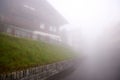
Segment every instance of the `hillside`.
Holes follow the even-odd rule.
[[[7,72],[9,72],[19,70],[26,68],[31,67],[38,65],[43,65],[56,62],[59,61],[66,60],[64,59],[69,59],[73,57],[73,53],[74,53],[70,48],[63,46],[47,43],[40,41],[36,41],[28,39],[21,38],[15,37],[1,33],[0,34],[0,73]]]

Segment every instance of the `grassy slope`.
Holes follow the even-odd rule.
[[[72,52],[69,48],[65,47],[52,44],[46,43],[40,41],[36,41],[27,39],[14,37],[3,34],[0,34],[0,73],[5,72],[10,72],[16,70],[25,69],[23,68],[31,67],[37,65],[42,65],[51,63],[71,58],[73,55],[73,50]]]

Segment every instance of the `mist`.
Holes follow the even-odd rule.
[[[30,63],[30,68],[33,63],[39,64],[39,62],[42,64],[55,63],[52,67],[50,64],[50,71],[49,69],[49,65],[45,67],[45,71],[43,71],[43,67],[41,69],[45,75],[40,73],[40,77],[37,73],[37,69],[34,76],[39,78],[42,76],[47,77],[53,76],[52,72],[53,73],[57,74],[58,72],[62,72],[62,68],[65,69],[69,68],[74,70],[68,74],[62,73],[62,77],[59,79],[56,76],[53,80],[120,80],[120,35],[119,37],[120,31],[120,0],[35,0],[37,1],[29,0],[18,1],[16,0],[1,0],[0,15],[0,32],[6,34],[2,34],[1,41],[5,42],[1,44],[3,49],[7,49],[5,53],[9,53],[7,50],[15,51],[11,52],[16,54],[25,53]],[[25,67],[25,61],[20,58],[23,63],[18,63],[16,57],[14,61],[14,56],[9,60],[9,56],[7,54],[5,55],[8,59],[3,57],[2,56],[3,65],[2,63],[4,73],[4,67],[7,70],[11,70],[11,69],[7,69],[9,61],[15,62],[15,64],[13,63],[9,64],[11,66],[11,64],[17,67],[16,65]],[[60,60],[68,60],[68,58],[64,59],[62,57],[66,57],[64,56],[69,56],[71,62],[66,64],[61,62],[57,64],[56,62]],[[8,37],[3,37],[7,34],[10,38],[11,36],[10,41]],[[10,73],[8,78],[12,76],[14,78]],[[70,57],[70,52],[73,53]],[[56,68],[52,71],[51,68]],[[17,51],[12,49],[16,49],[20,51]],[[24,50],[26,52],[20,52]],[[3,44],[6,45],[4,48]],[[67,46],[68,48],[63,48]],[[43,54],[41,57],[41,52]],[[25,56],[22,54],[23,58]],[[26,58],[24,59],[28,62]],[[40,59],[42,61],[37,61]],[[13,69],[15,67],[10,67]],[[26,77],[22,79],[27,79]],[[6,38],[7,40],[2,39]],[[30,41],[29,43],[29,39],[31,39]],[[16,44],[14,44],[15,42],[16,40]],[[67,51],[69,47],[70,49]],[[68,65],[72,65],[72,67]],[[29,75],[23,76],[25,77]],[[21,76],[18,75],[17,77]],[[27,54],[30,53],[30,57],[29,54]],[[28,74],[28,72],[25,73]],[[7,77],[7,75],[4,76]]]
[[[118,44],[119,44],[119,40],[120,20],[120,1],[118,0],[56,0],[58,1],[52,0],[48,0],[63,16],[67,18],[67,20],[71,23],[68,25],[64,25],[64,27],[67,31],[67,32],[69,43],[75,50],[79,52],[77,55],[81,56],[85,56],[84,57],[86,61],[82,64],[84,64],[83,73],[88,76],[89,76],[88,80],[99,80],[117,80],[116,77],[116,70],[118,70],[118,68],[120,57],[119,49],[120,47]],[[75,72],[74,74],[78,75],[81,72]],[[75,77],[75,76],[76,75],[72,76]],[[79,67],[78,70],[80,69]]]
[[[105,36],[111,29],[112,31],[112,27],[115,27],[118,23],[119,25],[120,19],[120,14],[119,16],[120,11],[120,9],[119,11],[120,5],[119,7],[120,1],[118,0],[85,0],[52,0],[48,0],[56,9],[57,10],[68,20],[70,24],[64,25],[63,27],[67,30],[67,34],[70,42],[71,42],[72,46],[74,46],[79,43],[78,48],[81,47],[80,43],[84,46],[86,46],[86,48],[90,46],[90,47],[94,45],[94,46],[98,44],[98,42],[101,42],[104,37],[107,37]],[[86,49],[85,51],[87,51]]]

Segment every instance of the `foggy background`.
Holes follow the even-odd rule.
[[[118,80],[114,78],[117,78],[120,66],[119,59],[120,61],[120,45],[119,47],[120,38],[119,33],[120,35],[120,0],[47,0],[68,20],[70,24],[65,25],[63,26],[66,30],[67,28],[67,32],[69,43],[72,47],[78,51],[79,51],[79,55],[85,56],[86,61],[84,64],[84,68],[86,70],[82,72],[84,73],[88,76],[89,76],[88,80],[110,80]],[[79,74],[81,72],[75,72],[73,77]],[[93,79],[93,77],[94,75],[94,78],[97,77],[96,79]],[[71,78],[67,78],[72,80]],[[92,79],[91,78],[89,77],[92,77]]]
[[[116,32],[114,28],[114,30],[112,29],[120,23],[120,1],[118,0],[56,0],[47,0],[68,20],[70,24],[69,24],[62,26],[66,29],[67,29],[70,44],[72,44],[72,46],[77,46],[75,45],[79,43],[81,44],[77,45],[79,48],[84,42],[84,46],[88,47],[89,44],[90,46],[90,47],[98,41],[96,40],[100,40],[105,37],[103,36],[106,34],[110,36],[110,31],[112,32]]]
[[[19,1],[9,0],[5,0],[6,4],[1,4],[5,2],[2,0],[0,4],[3,7],[0,7],[0,14],[3,15],[2,18],[7,15],[9,17],[5,19],[9,21],[7,22],[16,22],[16,24],[20,21],[19,25],[20,24],[25,24],[25,25],[21,27],[24,28],[26,24],[32,31],[36,30],[40,31],[41,24],[43,29],[44,28],[44,24],[42,25],[42,21],[45,22],[49,22],[49,20],[53,27],[55,26],[57,27],[61,27],[61,33],[60,31],[61,36],[62,34],[64,35],[64,39],[66,39],[67,36],[67,40],[66,40],[62,40],[69,45],[74,49],[77,51],[77,56],[81,58],[77,60],[77,66],[79,63],[79,67],[75,66],[75,71],[69,76],[65,79],[61,79],[64,80],[80,80],[81,76],[83,79],[81,80],[120,80],[120,79],[117,79],[120,73],[120,34],[120,0],[47,0],[62,16],[56,17],[58,16],[55,10],[53,11],[54,12],[50,11],[47,12],[47,8],[51,5],[47,4],[43,5],[43,4],[39,2],[40,0],[34,1],[32,0],[28,2],[24,0],[23,1],[17,0]],[[63,25],[64,26],[59,26],[61,23],[61,25],[67,23],[68,20],[69,24]],[[62,18],[63,15],[67,20],[66,22]],[[41,34],[40,33],[36,31],[33,33],[39,34]],[[13,17],[19,17],[15,19],[10,19]],[[49,25],[46,25],[46,26],[48,30]],[[43,3],[45,0],[41,0]],[[8,11],[9,12],[11,13],[9,15]],[[11,3],[10,7],[9,3]],[[48,7],[44,7],[47,5]],[[18,5],[16,4],[21,3]],[[49,9],[52,10],[52,8]],[[28,27],[25,28],[28,29]],[[50,12],[51,14],[48,13]],[[56,21],[57,23],[54,22]],[[66,34],[65,36],[64,33]]]

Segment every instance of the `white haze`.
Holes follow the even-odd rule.
[[[83,52],[83,56],[84,55],[86,60],[85,61],[82,66],[83,66],[82,73],[84,73],[85,78],[89,77],[93,77],[94,79],[87,78],[90,80],[94,80],[96,77],[96,80],[113,80],[111,79],[116,76],[116,72],[113,72],[119,69],[114,66],[116,66],[120,65],[120,64],[118,64],[120,59],[119,48],[120,48],[119,44],[120,36],[119,38],[120,28],[120,0],[48,0],[56,9],[57,10],[71,23],[63,26],[63,27],[67,29],[69,38],[69,42],[75,49],[79,51],[80,56],[81,56]],[[80,69],[82,68],[80,67],[76,69],[76,70],[74,77],[78,78],[78,80],[81,73]],[[72,79],[64,79],[67,80],[74,80]],[[116,79],[112,79],[114,80],[116,80]]]
[[[99,36],[103,34],[104,29],[112,24],[117,23],[119,21],[120,17],[119,13],[120,13],[119,9],[120,7],[119,5],[120,1],[118,0],[48,0],[56,9],[57,10],[68,20],[70,24],[66,25],[63,26],[68,29],[68,34],[72,34],[72,39],[71,43],[72,41],[73,43],[71,44],[75,44],[73,46],[76,44],[78,44],[78,40],[80,44],[81,43],[84,43],[81,41],[84,41],[86,43],[90,43],[86,45],[94,44],[91,42],[95,42],[96,39],[100,37]],[[71,40],[71,35],[68,35],[70,39]],[[74,39],[76,39],[78,39],[76,43]],[[76,34],[77,31],[77,36]],[[74,34],[74,38],[73,37]],[[84,45],[85,47],[85,44]]]
[[[87,77],[87,76],[96,77],[93,75],[95,75],[102,80],[111,80],[106,78],[109,78],[114,77],[115,72],[112,71],[116,70],[116,68],[112,66],[120,65],[118,64],[120,56],[118,53],[120,53],[119,52],[117,48],[120,48],[120,46],[118,46],[120,38],[119,36],[120,28],[120,1],[118,0],[48,0],[56,9],[57,10],[71,23],[69,24],[62,26],[68,30],[69,41],[76,50],[80,51],[79,54],[82,55],[82,52],[85,57],[87,61],[84,62],[85,65],[83,65],[85,70],[83,73],[87,73],[89,75],[83,75]],[[74,73],[75,75],[80,74],[80,69],[77,69],[78,72]],[[106,79],[101,79],[105,76]]]

